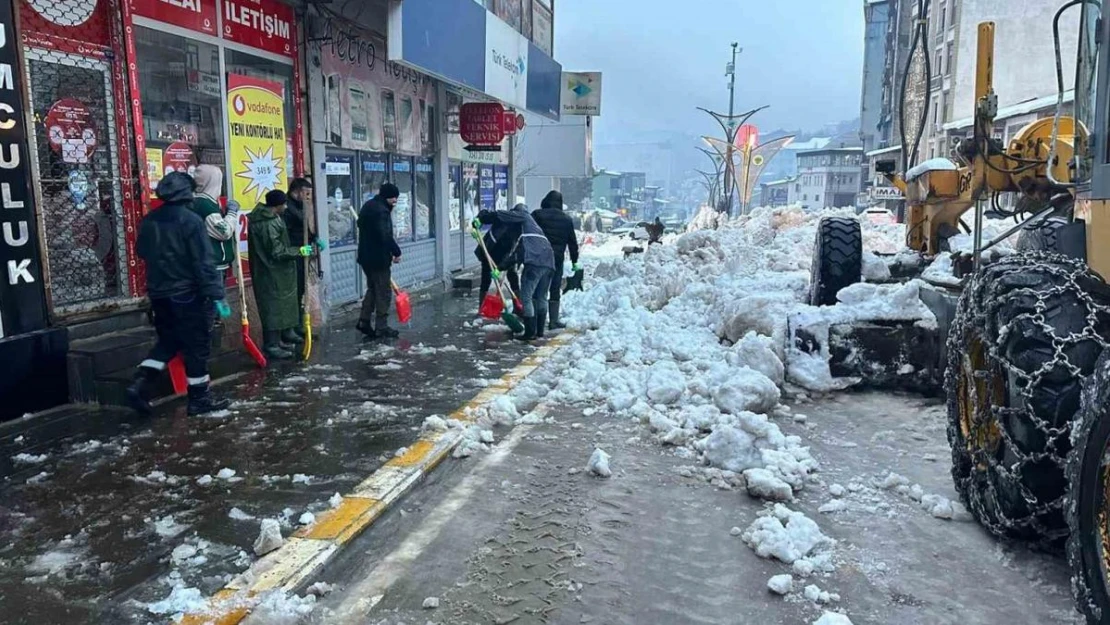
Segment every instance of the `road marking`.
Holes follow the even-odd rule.
[[[203,612],[187,614],[181,623],[185,625],[237,625],[247,617],[262,592],[277,589],[290,592],[311,579],[343,546],[368,528],[447,457],[463,439],[463,432],[458,428],[440,432],[425,433],[400,456],[393,458],[357,486],[335,509],[323,514],[311,525],[301,529],[288,539],[282,547],[253,563],[249,570],[238,576],[212,597]],[[574,333],[565,331],[554,337],[449,416],[464,423],[473,421],[475,411],[507,392],[533,372],[546,360],[575,337]],[[507,441],[484,459],[483,463],[500,462],[519,438],[527,428],[515,428]],[[363,610],[371,608],[382,598],[361,593]],[[471,493],[465,490],[462,500],[452,503],[457,508]],[[411,540],[422,537],[419,532]],[[410,554],[413,560],[419,551]]]

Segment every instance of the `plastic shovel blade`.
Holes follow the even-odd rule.
[[[187,378],[182,355],[179,353],[172,358],[168,364],[168,368],[174,392],[178,395],[186,393],[187,389]]]
[[[266,368],[268,364],[267,358],[258,347],[251,337],[249,331],[249,325],[245,323],[241,327],[241,332],[243,344],[248,353],[260,368]]]
[[[484,298],[479,311],[481,316],[486,319],[495,321],[499,319],[504,309],[504,304],[500,296],[490,293]]]
[[[407,324],[411,321],[412,313],[412,308],[410,298],[408,292],[397,290],[396,295],[395,302],[398,319],[401,324]]]

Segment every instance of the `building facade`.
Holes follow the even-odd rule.
[[[865,39],[864,48],[864,59],[861,96],[860,137],[864,151],[870,151],[878,147],[882,139],[880,132],[883,110],[883,88],[884,71],[887,66],[887,57],[895,51],[888,46],[888,33],[890,29],[892,6],[896,4],[896,0],[864,0]]]
[[[759,202],[755,206],[774,207],[778,207],[791,205],[796,202],[795,194],[795,189],[797,182],[797,178],[788,178],[760,184]]]
[[[553,6],[549,0],[408,0],[404,3],[374,0],[326,8],[301,0],[65,0],[0,0],[0,20],[8,33],[0,48],[19,70],[6,90],[30,124],[1,135],[20,149],[18,180],[8,180],[7,209],[2,251],[10,279],[0,292],[0,358],[17,373],[0,382],[0,419],[66,402],[74,392],[70,342],[139,326],[146,303],[144,266],[134,250],[139,221],[158,204],[152,192],[164,174],[212,164],[224,172],[223,201],[237,201],[243,208],[239,249],[247,256],[245,217],[271,189],[285,189],[293,177],[306,175],[314,182],[315,201],[309,217],[318,236],[332,244],[319,260],[309,295],[317,321],[360,297],[365,285],[355,262],[355,211],[388,179],[402,189],[393,225],[404,255],[394,274],[401,285],[443,280],[456,270],[476,264],[463,229],[479,208],[506,208],[513,196],[513,140],[505,140],[498,151],[466,151],[458,135],[459,106],[467,102],[500,102],[508,109],[558,119],[561,67],[553,58]],[[238,326],[225,324],[226,340],[237,340]],[[228,289],[233,308],[238,305],[235,289]]]
[[[850,148],[828,148],[798,153],[798,176],[795,184],[797,196],[794,200],[807,210],[816,210],[828,208],[856,207],[861,185],[861,167],[863,160],[863,148],[854,147]]]

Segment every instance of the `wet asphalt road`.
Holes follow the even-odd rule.
[[[397,449],[415,440],[425,416],[450,413],[534,349],[508,340],[503,326],[474,327],[476,298],[445,293],[415,301],[414,320],[398,340],[366,342],[352,329],[353,319],[341,319],[320,344],[310,364],[290,364],[251,373],[220,390],[237,400],[228,415],[188,419],[182,401],[163,407],[153,419],[141,422],[120,411],[98,411],[55,421],[30,419],[0,427],[0,621],[7,623],[123,623],[159,620],[145,610],[145,603],[164,598],[179,575],[184,584],[211,594],[248,565],[261,518],[281,518],[284,536],[292,532],[303,512],[325,510],[329,496],[345,492],[374,471]],[[228,516],[234,507],[242,512],[237,519]]]

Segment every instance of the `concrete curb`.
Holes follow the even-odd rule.
[[[312,525],[302,528],[287,539],[282,547],[255,562],[248,571],[234,579],[209,599],[207,608],[204,612],[187,614],[180,623],[184,625],[236,625],[247,617],[261,593],[274,590],[291,592],[307,582],[346,544],[366,530],[398,501],[411,491],[462,442],[463,434],[458,428],[441,432],[425,433],[401,455],[393,458],[356,486],[351,493],[343,497],[339,506],[319,516]],[[449,417],[466,423],[473,420],[472,413],[510,390],[532,373],[546,360],[575,337],[573,332],[565,331],[550,340],[501,377],[497,382],[487,387],[453,413]]]

